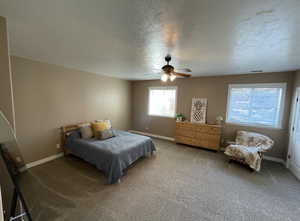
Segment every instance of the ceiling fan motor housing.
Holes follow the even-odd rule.
[[[169,77],[171,81],[175,80],[176,77],[189,77],[192,75],[183,73],[176,72],[174,71],[174,67],[168,63],[172,60],[171,59],[171,55],[169,54],[168,53],[166,57],[165,58],[165,62],[166,60],[167,64],[162,67],[162,69],[164,73],[162,76],[162,81],[164,81],[164,82],[168,80]],[[185,69],[187,72],[191,72],[191,70],[189,69]]]
[[[171,60],[171,55],[169,53],[167,56],[166,54],[165,61],[168,63],[168,65]]]
[[[163,65],[162,69],[166,74],[170,74],[174,71],[174,67],[171,65],[168,64],[164,66]]]

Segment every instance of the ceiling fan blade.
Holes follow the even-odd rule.
[[[144,77],[151,79],[155,79],[160,78],[162,74],[160,73],[144,73],[143,76]]]
[[[188,72],[192,72],[192,70],[188,68],[181,68],[177,69],[176,67],[176,71]]]
[[[191,77],[191,74],[187,74],[183,73],[173,72],[173,74],[179,77]]]
[[[162,71],[162,69],[160,68],[152,68],[151,71]]]

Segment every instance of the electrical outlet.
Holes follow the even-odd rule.
[[[16,157],[16,161],[20,163],[22,161],[21,157]]]
[[[60,149],[60,144],[56,144],[56,148],[59,149]]]

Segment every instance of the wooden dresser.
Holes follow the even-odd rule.
[[[178,143],[186,144],[194,146],[201,147],[208,149],[219,151],[220,147],[221,127],[222,126],[216,125],[200,124],[196,123],[186,122],[176,122],[176,130],[175,141]]]

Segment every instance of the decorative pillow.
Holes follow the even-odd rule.
[[[105,130],[110,129],[108,123],[104,121],[99,121],[101,122],[94,122],[92,123],[92,127],[94,134],[95,137],[98,137],[99,132],[101,132]]]
[[[81,137],[84,139],[88,139],[92,138],[94,134],[93,133],[91,126],[91,124],[89,123],[84,123],[86,124],[82,124],[78,125],[80,129],[79,129],[81,133]]]
[[[75,139],[79,139],[80,137],[80,131],[79,130],[76,130],[68,132],[66,134],[66,139],[71,140]]]
[[[107,129],[105,130],[104,130],[100,132],[98,132],[96,138],[97,136],[97,139],[103,140],[114,137],[115,136],[112,129]]]
[[[108,120],[97,120],[94,122],[105,122],[107,125],[109,130],[110,129],[112,128],[111,121],[107,119]]]

